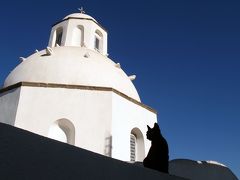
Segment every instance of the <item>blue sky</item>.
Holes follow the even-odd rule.
[[[240,69],[240,1],[234,0],[200,0],[177,0],[159,1],[155,0],[143,1],[139,0],[125,1],[73,0],[29,1],[24,0],[20,1],[13,1],[1,2],[0,11],[1,20],[0,33],[1,38],[0,49],[0,83],[2,84],[9,73],[19,62],[19,56],[26,57],[33,53],[35,49],[41,50],[47,46],[51,25],[71,13],[78,12],[77,8],[83,6],[88,14],[92,16],[108,30],[108,41],[110,58],[121,63],[123,69],[129,74],[136,74],[137,78],[134,83],[140,95],[142,102],[152,107],[158,111],[158,121],[164,135],[168,141],[170,148],[170,159],[183,158],[198,160],[213,160],[223,163],[233,170],[236,175],[240,177]]]

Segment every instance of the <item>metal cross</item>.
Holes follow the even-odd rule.
[[[85,10],[84,12],[83,7],[77,9],[81,12],[79,13],[85,14]]]

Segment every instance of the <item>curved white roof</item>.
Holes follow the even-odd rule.
[[[140,102],[139,96],[133,84],[129,78],[121,68],[116,67],[114,62],[105,56],[101,55],[101,54],[89,49],[81,47],[68,47],[52,47],[53,53],[52,55],[47,55],[45,50],[35,53],[27,58],[12,71],[5,80],[4,87],[12,85],[19,82],[28,82],[51,83],[62,84],[81,85],[92,86],[107,87],[111,87]]]
[[[238,180],[236,176],[229,168],[222,164],[218,162],[214,161],[197,161],[186,159],[174,159],[169,162],[169,173],[173,175],[189,179],[200,180],[231,180]]]
[[[97,22],[94,18],[89,15],[82,13],[75,13],[71,14],[63,18],[63,20],[69,18],[82,18],[91,19],[96,22]]]

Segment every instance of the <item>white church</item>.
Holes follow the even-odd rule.
[[[0,113],[2,122],[47,137],[117,159],[125,161],[142,161],[147,154],[150,147],[150,142],[146,138],[147,125],[152,126],[157,120],[157,115],[156,111],[142,103],[138,93],[132,81],[137,77],[134,75],[127,75],[121,67],[120,62],[115,62],[108,57],[107,30],[92,17],[86,14],[81,9],[81,12],[68,15],[52,27],[48,47],[40,51],[36,50],[33,54],[26,58],[21,57],[21,63],[9,74],[4,83],[4,87],[0,91]]]
[[[82,10],[78,13],[70,14],[55,24],[52,28],[48,45],[44,50],[38,51],[26,58],[20,57],[21,63],[9,74],[0,90],[0,127],[4,130],[3,123],[19,128],[78,147],[112,158],[91,159],[92,165],[96,169],[103,163],[117,175],[116,179],[120,179],[122,175],[141,178],[155,176],[147,170],[139,167],[139,169],[131,168],[128,163],[121,165],[110,160],[113,158],[129,162],[142,161],[148,153],[151,143],[146,138],[147,125],[152,126],[157,120],[157,112],[141,102],[139,95],[132,81],[137,77],[133,75],[127,75],[123,70],[119,62],[115,62],[108,57],[107,32],[94,18],[88,15]],[[236,176],[224,165],[214,161],[196,161],[184,159],[177,159],[169,162],[169,173],[176,176],[159,174],[155,179],[181,179],[181,177],[197,180],[207,179],[226,180],[237,180]],[[0,148],[3,162],[0,171],[1,177],[4,170],[16,173],[20,168],[14,166],[16,162],[20,161],[23,167],[30,168],[32,157],[36,168],[41,158],[32,153],[29,157],[14,153],[17,148],[11,148],[16,145],[11,139],[21,140],[23,132],[8,129],[13,133],[0,134],[1,139],[0,144],[6,148]],[[64,170],[71,173],[75,166],[70,157],[71,166]],[[80,166],[77,172],[81,174],[87,170]],[[51,168],[56,169],[55,162],[50,162]],[[51,170],[45,168],[45,173],[52,175]],[[116,171],[111,165],[122,167]],[[25,139],[22,143],[26,145],[31,143]],[[84,152],[78,148],[78,156]],[[60,172],[55,177],[59,177],[65,173]],[[104,177],[110,173],[99,173]],[[23,173],[29,174],[29,170],[23,170]],[[138,174],[134,171],[141,171],[144,175]],[[86,158],[94,155],[87,154]],[[57,162],[62,162],[60,157]],[[95,163],[101,163],[95,167]],[[79,159],[84,157],[75,156]],[[22,163],[23,157],[26,162]],[[99,175],[96,170],[96,177]],[[10,176],[7,172],[6,177]],[[28,137],[32,136],[30,132]],[[90,176],[86,173],[86,177]]]

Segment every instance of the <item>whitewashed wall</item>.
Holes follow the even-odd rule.
[[[66,119],[72,122],[75,128],[75,145],[104,155],[105,141],[105,136],[110,133],[111,107],[111,92],[98,91],[94,91],[74,89],[34,87],[22,87],[21,98],[18,109],[15,126],[31,131],[44,136],[48,136],[50,126],[56,121],[60,119]]]
[[[94,50],[94,45],[95,31],[98,30],[103,34],[103,45],[102,52],[100,52],[104,55],[107,55],[107,48],[108,50],[107,41],[107,34],[105,30],[100,26],[94,22],[90,20],[74,19],[68,19],[70,20],[66,20],[56,25],[52,28],[49,42],[48,46],[53,47],[55,44],[56,36],[55,31],[60,27],[64,28],[63,29],[62,44],[62,46],[75,46],[75,42],[73,42],[74,30],[74,29],[80,25],[84,28],[83,29],[84,33],[83,32],[84,38],[83,36],[84,45],[88,48]]]
[[[14,125],[16,116],[17,110],[20,94],[21,88],[17,88],[0,94],[0,122],[2,122],[10,125]]]
[[[55,88],[35,87],[21,86],[21,95],[20,92],[20,88],[11,91],[0,96],[0,112],[2,117],[8,121],[4,123],[12,124],[17,127],[48,137],[50,128],[59,120],[64,119],[70,121],[73,126],[74,126],[75,142],[69,144],[71,144],[95,152],[105,155],[110,155],[114,158],[126,161],[130,161],[130,135],[132,129],[137,128],[141,131],[144,138],[144,144],[143,153],[140,158],[137,158],[138,161],[142,161],[150,148],[150,142],[146,138],[147,125],[152,126],[157,120],[157,115],[143,107],[134,103],[111,91],[100,91],[75,89]],[[112,152],[109,154],[109,149]],[[20,100],[18,101],[20,95]]]
[[[145,156],[147,154],[151,144],[149,140],[146,139],[147,124],[148,125],[153,126],[154,123],[157,122],[157,115],[154,113],[130,101],[129,101],[122,97],[114,93],[112,101],[113,101],[112,110],[112,138],[113,136],[112,143],[112,157],[126,161],[130,161],[130,134],[132,129],[136,127],[139,128],[142,133],[144,138],[145,150]],[[138,161],[142,161],[143,159],[142,157],[141,159],[137,159]]]

